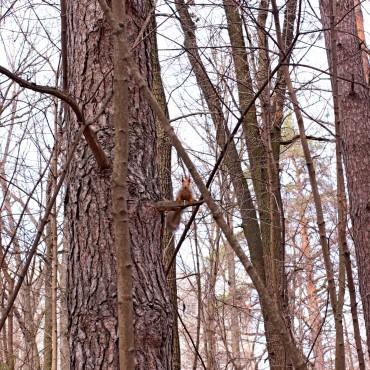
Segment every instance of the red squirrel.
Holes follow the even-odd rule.
[[[176,198],[176,202],[182,205],[185,201],[192,204],[193,198],[191,188],[191,181],[190,177],[182,177],[182,187],[178,192]],[[167,216],[167,220],[166,221],[168,229],[172,232],[176,230],[180,223],[183,210],[184,209],[180,208],[174,211],[170,211]]]

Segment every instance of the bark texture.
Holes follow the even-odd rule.
[[[69,322],[70,369],[118,369],[116,262],[112,230],[111,171],[100,172],[91,152],[85,142],[81,142],[70,168],[65,201],[65,236],[69,249],[67,276],[67,301]],[[172,315],[161,258],[161,237],[162,223],[160,215],[154,207],[154,202],[159,200],[159,184],[155,163],[156,147],[155,123],[153,114],[136,85],[130,83],[129,88],[129,124],[128,203],[129,225],[133,264],[135,355],[136,369],[171,369]],[[99,104],[112,89],[112,44],[111,31],[97,2],[84,0],[77,2],[68,0],[66,5],[67,25],[67,52],[69,91],[79,101],[84,102],[84,112],[87,119],[92,117],[99,109]],[[131,43],[136,39],[152,5],[144,1],[139,3],[127,3],[127,13],[126,36]],[[98,140],[112,160],[113,138],[112,113],[109,107],[94,125]],[[147,37],[134,49],[134,57],[149,86],[151,86],[151,60],[152,38]],[[67,142],[71,141],[78,127],[78,123],[72,115],[67,115]]]
[[[114,32],[113,53],[113,71],[114,75],[113,88],[113,121],[115,138],[112,183],[112,205],[114,240],[116,252],[117,284],[117,302],[119,349],[119,369],[135,370],[134,319],[133,300],[132,257],[129,231],[128,202],[128,168],[129,146],[129,107],[128,70],[124,59],[125,47],[121,40],[121,33],[126,33],[126,5],[124,0],[112,0],[112,10],[115,20],[122,25],[119,33]],[[110,23],[114,29],[114,21],[110,18]]]
[[[346,171],[350,206],[350,214],[353,226],[353,236],[355,244],[358,267],[360,291],[363,305],[368,347],[370,348],[370,257],[369,251],[370,237],[370,200],[369,196],[370,182],[370,174],[369,170],[370,162],[370,94],[364,70],[364,52],[361,47],[361,40],[357,35],[356,20],[353,1],[347,0],[337,3],[335,19],[337,34],[337,60],[339,101],[340,131],[343,148],[343,157]],[[330,29],[330,0],[321,0],[320,4],[322,21],[324,29]],[[330,35],[326,31],[325,38],[328,51],[329,64],[331,59],[330,46]]]

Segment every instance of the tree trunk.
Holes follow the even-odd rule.
[[[308,228],[308,223],[306,218],[303,214],[301,220],[302,226],[301,231],[302,247],[302,251],[307,261],[306,264],[307,299],[308,305],[308,313],[309,323],[311,330],[310,336],[312,341],[310,345],[314,345],[314,355],[315,353],[314,368],[317,370],[325,370],[324,351],[322,344],[322,336],[320,335],[321,327],[321,319],[320,308],[316,291],[317,291],[314,280],[314,266],[311,247],[310,244]],[[300,180],[298,180],[299,184]]]
[[[28,281],[25,281],[22,288],[20,296],[21,296],[21,302],[23,314],[23,319],[25,326],[23,332],[25,342],[24,361],[25,365],[24,369],[28,370],[41,370],[40,358],[39,354],[38,345],[36,340],[37,328],[36,323],[34,319],[34,312],[32,312],[31,293],[31,286]]]
[[[63,239],[63,250],[61,262],[60,267],[60,284],[59,288],[60,296],[60,318],[59,322],[60,344],[60,363],[61,369],[66,370],[70,370],[69,359],[70,357],[69,352],[68,329],[68,323],[67,300],[67,293],[66,289],[67,277],[68,246]],[[66,233],[63,234],[66,235]]]
[[[209,273],[207,277],[207,283],[205,289],[205,305],[203,306],[204,314],[204,323],[206,358],[207,370],[214,370],[218,369],[216,356],[217,352],[216,327],[217,304],[216,297],[216,281],[218,272],[219,260],[219,254],[220,232],[218,229],[216,232],[217,235],[214,242],[210,241],[211,245],[212,244],[209,257]]]
[[[57,206],[55,201],[53,206],[51,215],[50,216],[50,238],[52,254],[51,255],[51,318],[51,345],[52,349],[51,364],[51,370],[57,370],[58,358],[58,345],[57,310],[58,274],[58,245],[57,222]],[[51,194],[56,191],[58,175],[57,173],[58,169],[58,153],[59,149],[58,130],[59,106],[56,101],[55,106],[54,133],[55,140],[51,163],[51,170],[50,174],[51,178]]]
[[[46,231],[46,246],[45,265],[44,269],[45,289],[45,298],[44,329],[43,333],[44,337],[43,346],[44,346],[43,367],[44,370],[51,370],[52,360],[52,339],[51,341],[52,333],[52,246],[51,227],[49,222]],[[47,193],[48,198],[51,193],[51,173],[49,173]]]
[[[161,126],[156,116],[157,149],[158,155],[157,162],[161,192],[163,198],[170,200],[173,198],[173,191],[171,175],[171,154],[172,146],[167,136]],[[172,370],[181,370],[181,359],[177,312],[178,312],[176,272],[176,262],[174,262],[171,267],[168,273],[167,278],[169,289],[171,303],[173,311],[173,328],[172,332],[173,340],[172,351],[173,349],[172,366]],[[168,117],[168,112],[165,94],[162,81],[159,60],[156,36],[153,37],[154,44],[153,53],[153,94]],[[165,228],[163,234],[162,246],[164,266],[168,266],[175,251],[175,244],[172,232]],[[156,29],[155,21],[153,21],[153,29]]]
[[[7,366],[9,370],[13,370],[14,368],[15,361],[14,350],[14,337],[13,339],[14,332],[13,309],[12,309],[9,314],[7,320],[7,332],[8,330],[7,337]],[[11,294],[13,288],[11,286],[10,288],[9,295]]]
[[[4,326],[4,328],[1,333],[1,341],[0,339],[1,347],[1,361],[5,363],[7,358],[8,350],[7,331],[7,326]],[[1,299],[0,306],[1,312],[3,312],[5,304],[4,303],[6,299],[5,294],[5,290],[1,292]],[[5,286],[4,281],[5,283],[5,279],[1,279],[2,286]]]
[[[340,131],[343,148],[343,157],[346,169],[350,207],[350,214],[353,226],[353,237],[355,244],[358,267],[360,292],[362,299],[367,336],[368,350],[370,349],[370,257],[368,250],[370,242],[370,203],[369,199],[370,179],[369,165],[370,161],[370,135],[370,95],[364,71],[363,52],[359,52],[361,48],[360,41],[357,36],[356,20],[353,0],[338,1],[336,7],[335,21],[337,33],[337,60],[339,101]],[[330,29],[330,0],[320,0],[321,17],[324,29]],[[325,38],[328,53],[329,65],[331,60],[330,41],[330,35],[326,31]]]
[[[92,154],[85,142],[80,142],[75,158],[70,168],[65,201],[65,236],[69,251],[67,275],[67,300],[69,325],[70,368],[75,369],[91,368],[118,369],[116,261],[113,240],[111,192],[111,170],[100,172]],[[129,120],[128,207],[129,226],[133,265],[133,285],[135,356],[137,369],[171,369],[172,314],[161,257],[161,234],[162,224],[160,215],[152,205],[160,198],[157,172],[155,164],[156,142],[154,116],[136,84],[129,83]],[[67,51],[69,92],[84,104],[85,117],[90,120],[100,108],[99,104],[112,90],[112,48],[111,29],[107,24],[98,3],[85,0],[77,2],[68,0],[67,5]],[[134,41],[151,9],[149,2],[127,4],[126,36],[130,43]],[[110,106],[95,123],[97,138],[110,158],[112,158],[113,140],[112,114]],[[153,45],[150,37],[145,37],[134,50],[134,57],[147,81],[151,87],[151,53]],[[67,113],[67,143],[72,138],[78,127],[75,117]]]
[[[235,370],[240,370],[242,369],[240,345],[241,337],[240,327],[239,320],[239,312],[238,305],[236,281],[235,262],[235,255],[233,251],[228,244],[226,247],[226,256],[227,264],[228,278],[230,301],[230,324],[231,340],[231,344],[233,363]]]

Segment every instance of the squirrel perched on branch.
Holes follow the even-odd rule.
[[[191,181],[190,177],[182,177],[182,186],[177,194],[176,199],[177,204],[184,204],[185,202],[192,203],[193,199],[191,188]],[[172,232],[176,230],[179,225],[181,220],[181,215],[184,209],[179,209],[174,211],[170,211],[167,216],[166,222],[168,229]]]

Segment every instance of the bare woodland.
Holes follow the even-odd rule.
[[[51,1],[0,0],[0,370],[115,369],[159,370],[370,369],[370,83],[369,55],[370,5],[367,0],[269,0],[171,1],[71,0]]]

